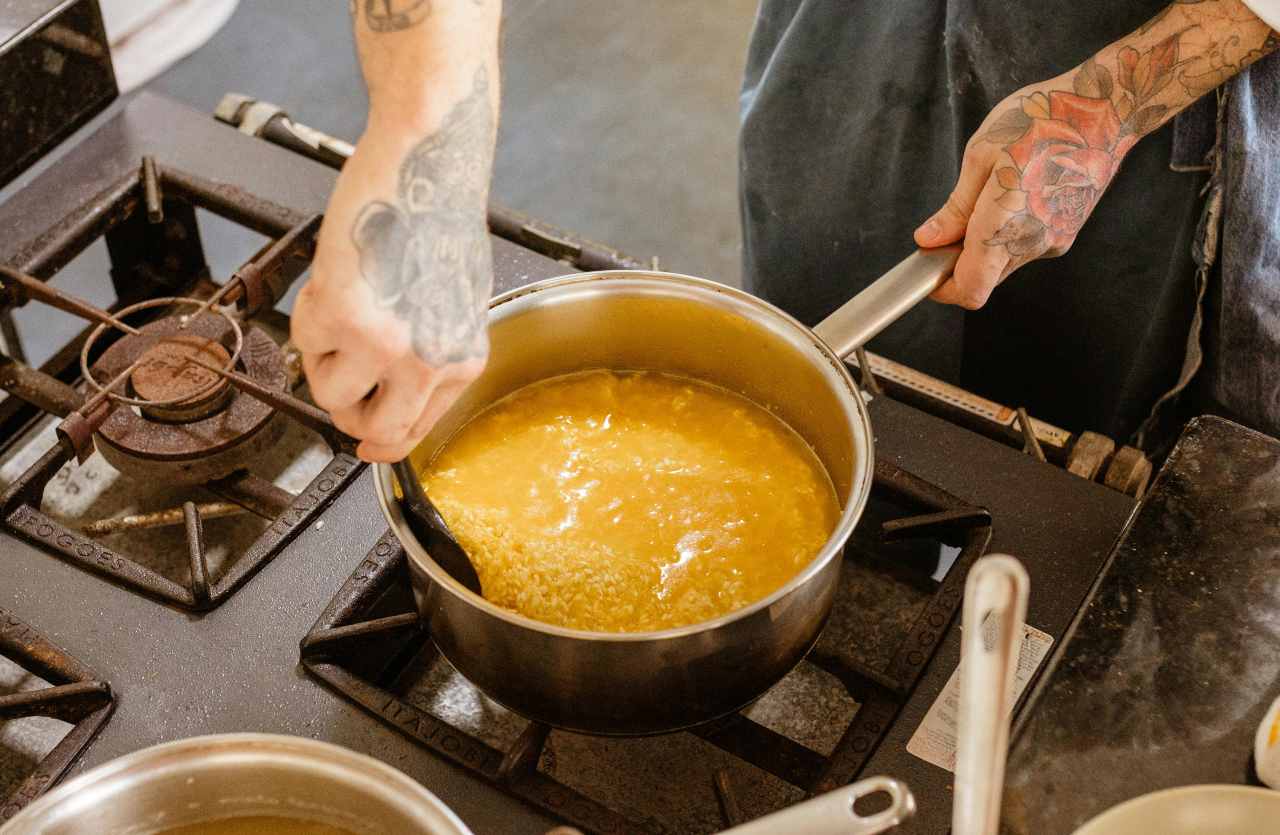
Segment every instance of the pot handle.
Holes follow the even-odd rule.
[[[914,815],[916,808],[914,798],[905,784],[891,777],[878,776],[865,779],[772,814],[722,832],[721,835],[774,835],[781,832],[802,832],[808,835],[874,835],[888,830]],[[890,796],[890,807],[871,816],[861,816],[854,810],[854,804],[859,798],[882,791]]]
[[[1029,576],[1018,559],[1005,555],[988,555],[975,562],[966,579],[962,616],[959,710],[952,829],[953,835],[997,835],[1016,675],[1029,597]]]
[[[814,331],[840,358],[846,358],[928,296],[950,277],[963,247],[958,244],[935,248],[918,249],[814,327]]]

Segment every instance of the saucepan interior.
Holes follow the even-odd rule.
[[[539,380],[592,368],[663,371],[705,381],[744,395],[774,412],[812,447],[831,479],[843,511],[822,551],[793,580],[765,599],[714,620],[663,631],[632,633],[589,632],[545,624],[496,606],[463,588],[440,568],[405,528],[388,466],[376,467],[375,485],[387,517],[405,545],[421,611],[441,652],[480,689],[520,714],[554,725],[598,733],[652,733],[705,721],[755,699],[794,666],[813,644],[829,611],[839,573],[839,557],[865,503],[873,469],[872,438],[865,405],[842,362],[811,331],[773,307],[745,293],[708,281],[665,273],[623,271],[575,275],[541,282],[496,298],[490,313],[491,355],[485,371],[414,452],[414,463],[421,469],[468,419],[514,390]]]
[[[777,414],[813,448],[834,485],[843,513],[831,539],[843,543],[860,512],[873,467],[871,438],[864,404],[845,367],[805,326],[752,296],[721,284],[683,275],[634,271],[616,271],[574,275],[532,285],[497,298],[491,307],[491,354],[486,370],[413,453],[414,464],[422,470],[461,426],[489,405],[529,383],[573,372],[598,368],[663,371],[709,382],[743,395]],[[446,577],[432,562],[434,576]]]

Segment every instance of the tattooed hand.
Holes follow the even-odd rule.
[[[1134,143],[1208,91],[1278,46],[1277,36],[1238,0],[1190,0],[1173,4],[1132,35],[1104,49],[1075,70],[1047,82],[1022,89],[998,104],[966,146],[958,182],[946,204],[915,232],[917,245],[931,247],[964,240],[964,248],[952,277],[932,296],[935,300],[974,309],[983,306],[993,289],[1019,266],[1039,258],[1065,254]]]
[[[304,368],[316,403],[330,411],[337,427],[362,441],[357,454],[369,461],[395,461],[405,456],[483,368],[487,354],[487,309],[492,283],[491,251],[486,222],[487,189],[492,165],[495,120],[487,69],[481,64],[454,104],[423,135],[396,123],[371,125],[343,170],[331,200],[318,241],[311,277],[299,296],[292,316],[292,338],[303,354]]]

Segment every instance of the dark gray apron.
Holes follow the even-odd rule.
[[[1054,2],[987,0],[763,0],[751,45],[741,102],[740,184],[746,286],[812,326],[913,249],[912,229],[944,202],[956,179],[964,143],[995,104],[1021,86],[1060,74],[1154,15],[1168,0]],[[1196,265],[1191,255],[1207,173],[1171,170],[1172,130],[1167,126],[1136,145],[1067,256],[1028,264],[1000,286],[984,309],[971,313],[926,302],[872,342],[871,349],[1011,406],[1027,406],[1034,415],[1074,431],[1095,430],[1124,441],[1134,433],[1158,398],[1178,381],[1196,301]]]

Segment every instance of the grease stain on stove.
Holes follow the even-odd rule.
[[[1192,422],[1153,486],[1041,694],[1030,719],[1011,748],[1005,810],[1014,834],[1067,832],[1104,809],[1139,794],[1176,785],[1249,782],[1248,767],[1254,732],[1280,681],[1280,443],[1216,418]]]

